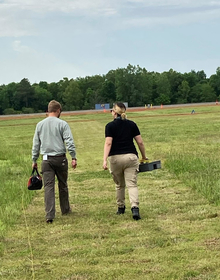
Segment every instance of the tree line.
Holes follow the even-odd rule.
[[[219,99],[220,93],[220,67],[217,68],[216,73],[212,75],[208,78],[203,70],[197,72],[193,70],[188,73],[181,73],[177,72],[172,69],[161,73],[155,72],[150,72],[138,65],[134,66],[129,64],[126,68],[119,68],[115,70],[110,70],[107,74],[82,77],[78,77],[75,79],[64,78],[58,82],[47,83],[45,80],[38,83],[31,84],[27,78],[22,79],[19,83],[12,82],[6,85],[0,85],[0,114],[32,113],[43,112],[47,111],[47,105],[50,100],[55,99],[61,103],[65,111],[94,109],[96,104],[102,104],[109,103],[110,107],[115,101],[127,102],[129,107],[138,107],[147,104],[160,105],[208,102],[214,102]]]

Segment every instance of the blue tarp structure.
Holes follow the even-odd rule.
[[[95,109],[97,110],[102,109],[102,110],[106,109],[110,109],[110,104],[95,104]]]

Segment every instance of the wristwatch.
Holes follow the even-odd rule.
[[[78,160],[76,158],[72,158],[72,160]]]

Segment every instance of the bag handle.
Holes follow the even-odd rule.
[[[36,170],[37,175],[40,176],[37,168],[35,166],[32,171],[31,177],[32,176],[33,176]]]

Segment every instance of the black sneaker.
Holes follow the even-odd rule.
[[[118,207],[118,211],[115,213],[118,215],[126,213],[125,212],[125,206],[123,207]]]
[[[138,220],[141,219],[139,212],[139,208],[137,207],[132,207],[131,209],[133,217],[134,220]]]
[[[51,224],[53,223],[53,220],[52,219],[48,219],[47,218],[46,223]]]

